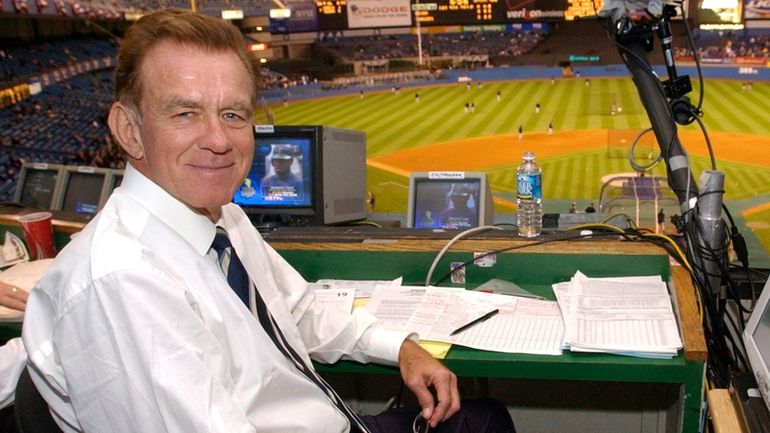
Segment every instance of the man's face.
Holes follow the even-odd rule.
[[[468,195],[452,195],[451,198],[453,205],[454,208],[466,208],[469,197]]]
[[[247,71],[234,52],[208,52],[170,42],[162,42],[148,52],[141,66],[142,98],[138,107],[141,114],[141,123],[138,128],[143,157],[133,163],[140,171],[176,198],[211,218],[218,218],[220,207],[230,201],[235,190],[240,186],[250,167],[254,150],[254,140],[251,125],[252,114],[251,83]]]
[[[285,177],[289,173],[291,166],[292,162],[292,158],[275,158],[271,160],[271,161],[274,168],[275,172],[278,177]]]

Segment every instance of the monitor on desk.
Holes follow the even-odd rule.
[[[753,310],[743,334],[743,339],[746,349],[749,362],[757,383],[758,388],[767,408],[770,410],[770,279],[765,285]]]
[[[417,172],[410,175],[407,221],[407,227],[412,228],[443,229],[465,229],[482,225],[491,225],[493,221],[493,210],[492,197],[485,173],[479,172]]]
[[[319,225],[343,223],[366,218],[366,137],[365,132],[321,126],[255,125],[255,150],[252,165],[242,185],[235,192],[233,202],[241,206],[256,224],[271,222],[288,225]]]
[[[100,200],[103,206],[107,201],[112,192],[121,185],[123,179],[124,169],[110,169],[105,182],[106,184],[104,189],[102,198]]]
[[[60,182],[61,185],[56,196],[52,209],[89,216],[95,214],[103,204],[102,198],[104,194],[106,183],[109,174],[109,169],[86,166],[67,166],[63,171]]]
[[[63,171],[64,166],[58,164],[38,163],[25,163],[21,168],[16,186],[14,198],[14,202],[28,207],[42,209],[51,209],[57,190],[58,183]]]

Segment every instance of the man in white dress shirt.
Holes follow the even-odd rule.
[[[110,109],[108,125],[129,159],[123,182],[99,214],[64,249],[29,298],[23,334],[33,380],[50,407],[56,421],[65,432],[180,432],[330,432],[364,431],[296,366],[310,361],[333,362],[342,359],[398,365],[406,385],[415,393],[420,406],[410,417],[421,414],[432,427],[473,426],[471,431],[512,432],[514,427],[505,408],[494,403],[472,404],[461,409],[456,377],[404,333],[385,328],[364,310],[342,317],[319,306],[305,280],[261,238],[241,209],[229,201],[249,170],[255,148],[251,122],[256,96],[255,74],[239,31],[226,22],[190,12],[168,9],[144,17],[130,28],[122,42],[115,74],[116,101]],[[211,244],[218,227],[225,230],[251,281],[247,306],[231,288]],[[259,306],[255,298],[263,300],[276,326],[301,360],[289,360],[254,316]],[[412,422],[376,416],[363,418],[370,432],[412,431]]]
[[[0,347],[0,431],[15,431],[15,416],[13,407],[16,385],[26,362],[26,354],[21,339],[17,337],[10,340]],[[0,306],[20,311],[24,311],[28,295],[26,291],[0,281]]]

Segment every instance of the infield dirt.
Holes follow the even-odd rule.
[[[409,149],[368,159],[370,165],[407,176],[413,171],[450,170],[464,171],[483,170],[496,166],[516,164],[520,161],[523,151],[534,150],[540,158],[572,153],[578,151],[607,147],[608,131],[602,130],[557,131],[552,135],[542,132],[525,133],[520,141],[516,134],[457,140]],[[770,137],[739,133],[723,132],[711,132],[710,137],[716,159],[739,162],[770,167]],[[686,131],[679,131],[680,140],[688,154],[708,157],[708,152],[704,138],[700,132]]]

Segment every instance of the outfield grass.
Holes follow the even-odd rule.
[[[592,79],[587,88],[582,79],[546,80],[529,80],[475,84],[468,90],[465,84],[452,84],[402,90],[398,95],[388,90],[364,94],[363,99],[357,94],[271,106],[277,124],[318,124],[366,131],[367,135],[367,155],[372,158],[415,147],[469,138],[508,135],[514,140],[519,125],[526,132],[547,130],[550,122],[558,132],[588,129],[608,129],[608,142],[614,130],[640,130],[650,125],[630,78]],[[734,132],[770,136],[770,83],[755,83],[751,91],[742,91],[740,81],[710,80],[706,82],[703,120],[709,132]],[[620,157],[609,158],[605,147],[539,159],[544,171],[544,199],[549,200],[581,200],[586,202],[598,200],[602,175],[632,171],[628,162]],[[718,156],[718,169],[726,173],[725,200],[736,204],[741,210],[770,200],[770,166],[731,161],[729,155]],[[367,188],[377,196],[377,212],[406,213],[408,179],[402,175],[369,166]],[[496,198],[513,199],[515,164],[501,164],[486,168]],[[690,155],[695,179],[711,165],[708,158]],[[770,235],[767,230],[753,228],[766,250],[770,251]],[[752,215],[746,222],[758,221],[754,228],[769,220],[767,212]],[[511,207],[496,202],[496,213],[513,212]],[[622,110],[617,116],[609,115],[613,99]],[[475,113],[465,113],[465,102],[475,104]],[[654,169],[655,176],[665,176],[665,168],[661,165]],[[698,103],[697,81],[691,98]],[[679,128],[685,131],[698,129],[697,124]],[[478,152],[495,152],[494,148],[479,147]],[[535,103],[541,104],[540,114],[535,113]],[[495,99],[498,91],[503,95],[500,102]]]
[[[557,130],[594,129],[640,129],[650,125],[631,80],[625,79],[593,79],[589,87],[585,87],[581,79],[557,80],[553,86],[546,80],[534,80],[486,83],[480,88],[475,84],[469,92],[464,84],[457,84],[402,90],[399,95],[386,91],[367,94],[362,100],[357,93],[340,97],[291,103],[286,107],[279,105],[272,107],[276,124],[318,124],[367,131],[368,156],[372,157],[410,147],[466,138],[514,133],[521,124],[524,131],[545,131],[551,121]],[[709,130],[742,132],[770,136],[770,123],[766,120],[770,109],[770,83],[756,83],[751,91],[741,91],[740,81],[708,81],[706,85],[705,112],[704,122]],[[609,116],[613,97],[624,111],[619,115]],[[465,114],[464,107],[465,102],[474,102],[476,109],[474,114]],[[536,115],[533,108],[539,101],[542,113]],[[697,103],[697,83],[691,96]],[[501,102],[496,102],[496,91],[502,94]],[[420,103],[415,102],[414,93],[420,93]],[[692,125],[682,129],[696,130],[697,126]]]

